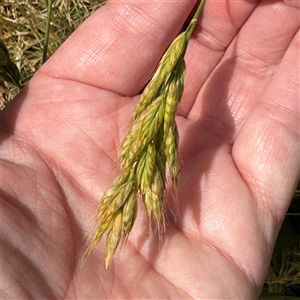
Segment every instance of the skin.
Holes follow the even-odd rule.
[[[117,153],[140,92],[153,72],[161,56],[180,29],[194,6],[194,1],[124,1],[110,1],[87,20],[40,69],[11,104],[1,114],[1,196],[2,298],[18,299],[95,299],[134,298],[161,299],[165,298],[230,299],[254,299],[258,297],[266,274],[275,240],[288,207],[300,174],[299,157],[299,1],[241,1],[207,1],[186,54],[187,72],[185,90],[178,111],[178,122],[180,138],[181,174],[177,194],[177,205],[172,197],[166,197],[167,230],[159,238],[153,229],[151,235],[145,212],[141,206],[134,228],[127,241],[118,251],[109,270],[104,270],[104,251],[105,241],[101,241],[82,265],[82,258],[90,242],[90,235],[98,203],[105,190],[118,173]]]

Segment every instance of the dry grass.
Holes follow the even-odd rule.
[[[21,84],[25,84],[29,80],[42,64],[43,60],[43,52],[47,18],[47,1],[29,0],[0,0],[0,37],[8,49],[12,60],[17,64],[21,74]],[[53,5],[47,56],[51,56],[55,51],[76,28],[94,11],[104,4],[106,0],[53,0]],[[11,84],[8,84],[0,81],[0,107],[12,99],[18,93],[19,89]]]

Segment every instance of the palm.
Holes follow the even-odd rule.
[[[137,98],[124,97],[119,94],[135,95],[150,75],[167,42],[162,38],[160,47],[137,53],[136,64],[126,55],[124,59],[118,51],[131,45],[134,41],[121,40],[119,47],[106,52],[102,44],[88,45],[83,42],[84,37],[79,30],[41,70],[19,96],[19,100],[4,113],[2,120],[4,139],[1,145],[3,159],[3,252],[7,262],[8,290],[14,296],[26,295],[24,290],[30,291],[33,298],[114,298],[203,297],[252,298],[256,297],[265,274],[275,237],[287,207],[291,194],[299,172],[299,166],[295,166],[297,137],[291,135],[297,124],[292,112],[296,107],[296,71],[292,60],[297,58],[296,43],[289,45],[299,28],[297,9],[284,4],[281,17],[274,13],[279,20],[289,14],[290,26],[283,26],[279,34],[273,27],[277,19],[267,13],[254,11],[234,42],[233,36],[254,8],[246,3],[232,6],[232,16],[238,8],[239,14],[226,29],[225,45],[230,44],[224,58],[221,49],[214,51],[201,44],[209,41],[202,36],[192,41],[187,56],[187,82],[178,117],[181,142],[182,169],[178,192],[178,211],[174,214],[168,213],[169,224],[161,242],[155,235],[149,237],[149,229],[142,211],[124,248],[118,251],[111,269],[105,274],[103,268],[103,243],[93,250],[85,264],[81,267],[81,259],[88,245],[87,235],[90,231],[97,205],[104,190],[118,173],[116,158],[120,140],[123,136]],[[267,16],[274,21],[264,26],[277,53],[269,53],[267,63],[264,49],[257,53],[247,43],[251,37],[256,44],[261,43],[258,31],[256,38],[253,25]],[[192,4],[177,2],[178,11],[173,12],[179,23],[170,21],[169,33],[179,29]],[[228,24],[228,17],[222,4],[207,3],[206,14],[223,14],[219,24]],[[289,146],[279,141],[278,147],[284,147],[281,154],[279,149],[270,150],[267,143],[275,148],[274,140],[263,132],[267,128],[271,137],[280,128],[280,139],[283,132],[289,140]],[[284,96],[289,100],[275,103],[274,97],[281,97],[278,78],[291,76]],[[98,12],[98,27],[109,17],[109,10],[122,4],[112,4]],[[92,36],[96,18],[92,17],[82,30]],[[160,6],[161,10],[175,10],[167,3],[155,3],[148,7],[151,16],[151,7]],[[142,40],[137,48],[146,49],[152,40]],[[287,125],[282,129],[274,120],[276,116]],[[128,40],[133,24],[124,28]],[[116,57],[104,63],[98,57],[105,59],[114,53]],[[15,277],[20,282],[21,287],[10,284]],[[247,61],[245,53],[259,57]],[[208,58],[204,63],[197,63],[199,56]],[[270,104],[268,97],[273,97],[272,110],[266,109]],[[211,26],[210,20],[203,19],[203,26]],[[140,15],[127,8],[128,12],[139,19]],[[169,206],[175,211],[172,201],[168,199]],[[216,48],[218,44],[210,43],[209,47]],[[149,39],[158,38],[149,33]],[[286,178],[287,183],[282,184],[282,178]],[[99,56],[92,57],[93,50]]]

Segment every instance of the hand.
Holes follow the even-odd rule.
[[[120,2],[110,1],[89,18],[60,48],[37,73],[1,116],[2,196],[2,234],[3,296],[12,298],[49,299],[148,298],[253,299],[259,296],[277,234],[288,207],[300,172],[299,160],[299,4],[291,1],[258,2],[254,1],[207,2],[186,55],[187,71],[185,90],[178,112],[180,139],[181,170],[177,207],[171,197],[167,199],[168,224],[161,240],[155,234],[150,235],[146,215],[141,208],[132,232],[124,246],[118,249],[110,269],[104,272],[104,240],[95,249],[82,267],[81,260],[90,242],[88,237],[99,201],[104,191],[118,174],[117,153],[140,92],[151,75],[164,51],[177,34],[194,6],[194,1],[177,2]]]

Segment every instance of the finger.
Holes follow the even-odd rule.
[[[202,97],[198,98],[189,116],[191,119],[198,119],[200,114],[209,121],[211,126],[217,125],[216,130],[229,127],[234,128],[233,137],[237,134],[258,98],[266,88],[277,69],[288,46],[299,28],[299,9],[284,2],[275,2],[269,3],[261,2],[253,12],[229,48],[216,69],[210,78],[209,82],[203,91]]]
[[[194,5],[196,1],[143,1],[139,2],[133,1],[109,1],[77,29],[70,38],[66,41],[46,64],[40,69],[54,77],[69,79],[82,82],[126,95],[135,95],[141,90],[153,72],[163,53],[179,31]]]
[[[241,27],[249,17],[257,5],[259,1],[236,1],[232,0],[226,1],[208,1],[205,4],[202,16],[196,27],[192,38],[189,44],[185,58],[187,66],[186,83],[183,98],[179,107],[179,115],[187,116],[195,101],[197,95],[201,87],[223,56],[227,48],[239,31]]]
[[[274,242],[274,237],[287,210],[300,174],[299,155],[299,31],[298,31],[272,80],[269,84],[266,90],[259,99],[250,115],[245,122],[235,143],[233,149],[233,155],[236,164],[240,172],[252,191],[257,201],[258,211],[265,223],[264,228],[267,240],[271,243]],[[274,224],[266,216],[273,217]]]
[[[224,248],[227,253],[257,286],[262,282],[280,224],[285,214],[300,174],[299,153],[299,32],[291,44],[279,67],[265,91],[261,96],[243,126],[232,148],[219,136],[215,138],[211,136],[209,127],[192,129],[194,122],[187,122],[186,136],[182,135],[181,157],[183,161],[179,186],[179,197],[190,201],[179,201],[179,223],[184,232],[206,241],[218,249]],[[243,241],[241,244],[241,232]]]

